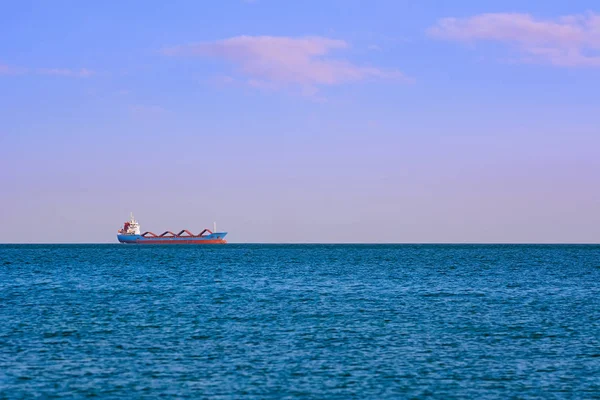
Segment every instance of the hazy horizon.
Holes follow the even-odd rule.
[[[508,243],[600,243],[600,6],[594,1],[462,1],[440,4],[434,1],[315,1],[233,0],[207,4],[189,0],[165,4],[157,2],[4,4],[0,23],[0,115],[0,243],[116,243],[116,232],[133,211],[143,232],[188,229],[195,233],[216,223],[231,243]]]

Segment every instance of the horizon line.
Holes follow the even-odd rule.
[[[600,245],[600,242],[228,242],[229,245]],[[133,247],[139,244],[127,244],[115,242],[0,242],[0,245],[117,245]],[[210,247],[215,246],[219,247],[219,245],[177,244],[180,246],[206,246]],[[170,244],[148,244],[143,247],[158,246],[173,246]]]

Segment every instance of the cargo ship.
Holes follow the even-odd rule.
[[[130,220],[124,223],[123,228],[119,229],[117,234],[117,238],[120,243],[135,244],[223,244],[227,243],[224,239],[228,232],[216,232],[216,223],[213,231],[206,229],[196,235],[187,230],[183,230],[176,234],[170,231],[166,231],[159,235],[149,231],[141,234],[139,223],[134,218],[133,213],[131,213]]]

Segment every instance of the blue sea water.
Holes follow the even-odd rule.
[[[1,245],[0,250],[0,398],[178,398],[255,399],[304,398],[325,399],[474,398],[479,399],[540,398],[549,399],[600,398],[600,245],[237,245],[215,246],[39,245]]]

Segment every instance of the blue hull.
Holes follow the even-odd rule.
[[[120,243],[133,244],[225,244],[226,242],[224,239],[228,232],[219,232],[200,237],[187,236],[169,237],[145,237],[141,235],[128,235],[118,234],[117,238]]]

